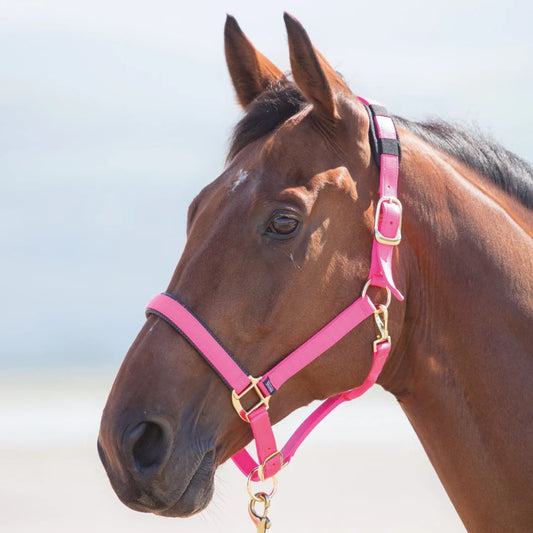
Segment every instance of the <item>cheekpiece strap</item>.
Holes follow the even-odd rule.
[[[389,289],[399,301],[405,299],[396,286],[392,275],[392,265],[394,250],[401,240],[402,205],[397,195],[401,149],[396,127],[386,108],[377,102],[358,97],[368,111],[370,121],[369,136],[373,156],[380,170],[379,199],[376,205],[375,212],[374,233],[369,280],[371,285]]]

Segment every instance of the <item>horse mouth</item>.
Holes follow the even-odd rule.
[[[174,469],[167,463],[166,468],[152,477],[141,479],[135,475],[129,476],[116,475],[103,448],[98,444],[99,454],[116,494],[123,503],[135,511],[151,513],[167,517],[187,517],[202,511],[211,501],[214,489],[214,475],[216,468],[214,450],[208,450],[201,457],[196,467],[185,473],[181,470]]]
[[[188,517],[201,511],[207,507],[212,498],[214,489],[214,474],[216,469],[214,458],[214,451],[211,450],[206,453],[179,497],[172,503],[168,506],[168,500],[162,505],[147,509],[147,511],[161,516],[170,517]]]

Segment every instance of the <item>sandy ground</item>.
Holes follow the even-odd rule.
[[[0,483],[0,531],[21,533],[150,532],[240,532],[255,531],[247,515],[247,496],[244,479],[231,463],[221,466],[217,478],[215,498],[206,511],[190,519],[170,519],[134,512],[122,505],[112,491],[96,452],[95,442],[99,416],[106,394],[105,387],[67,387],[55,384],[25,390],[12,384],[0,390],[0,465],[2,476]],[[344,406],[301,449],[289,467],[279,475],[279,490],[271,503],[272,532],[441,532],[452,533],[465,531],[405,417],[393,399],[381,391],[376,391],[356,406]],[[354,419],[359,421],[356,427],[348,426]],[[292,419],[286,428],[296,424]]]

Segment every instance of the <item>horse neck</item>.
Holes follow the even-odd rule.
[[[404,143],[404,175],[401,179],[405,237],[403,267],[408,269],[407,305],[404,325],[396,348],[394,377],[386,387],[397,396],[466,527],[472,531],[533,531],[533,460],[533,402],[526,400],[533,389],[533,355],[531,346],[533,317],[533,216],[525,208],[470,169],[408,134],[408,141]]]

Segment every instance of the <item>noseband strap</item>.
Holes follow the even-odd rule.
[[[210,365],[232,392],[232,402],[239,416],[250,424],[255,441],[258,459],[257,463],[244,448],[231,457],[242,472],[254,481],[263,480],[273,476],[290,461],[296,450],[315,426],[338,405],[360,396],[375,384],[390,352],[391,344],[387,329],[388,303],[376,307],[367,294],[368,286],[382,287],[401,301],[403,297],[395,285],[392,274],[392,260],[394,247],[400,242],[402,208],[397,196],[400,150],[400,146],[394,123],[384,107],[359,97],[368,110],[370,119],[370,140],[374,139],[374,156],[380,169],[380,197],[376,207],[373,243],[369,278],[361,297],[345,309],[305,342],[288,355],[263,376],[256,378],[248,374],[205,325],[182,303],[172,295],[165,293],[153,297],[145,312],[159,316],[180,333]],[[380,334],[374,343],[373,361],[368,375],[360,386],[327,399],[304,421],[279,452],[268,415],[269,399],[285,382],[338,342],[358,325],[373,314]],[[242,404],[251,397],[253,406],[245,408]]]

